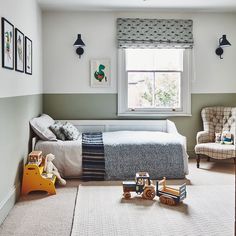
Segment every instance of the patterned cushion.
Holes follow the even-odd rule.
[[[32,128],[35,133],[41,140],[50,141],[55,141],[57,140],[56,136],[49,128],[55,121],[49,116],[45,114],[42,114],[40,117],[34,118],[31,120],[30,119],[30,124]]]
[[[79,132],[75,126],[68,122],[66,122],[61,128],[61,129],[65,136],[67,140],[77,140],[79,136]]]
[[[218,143],[200,143],[202,144],[198,144],[195,146],[195,150],[196,154],[203,154],[216,159],[224,159],[231,158],[235,157],[236,152],[235,147],[234,145],[226,145]]]
[[[61,129],[63,125],[64,124],[58,121],[57,120],[54,124],[49,127],[52,132],[56,135],[57,139],[64,140],[62,141],[66,140],[66,138],[64,134]]]

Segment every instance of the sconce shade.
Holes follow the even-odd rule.
[[[231,46],[231,43],[226,39],[226,35],[223,35],[222,38],[219,39],[219,45],[220,47],[224,47]]]
[[[78,34],[77,40],[75,41],[74,46],[79,46],[77,47],[81,46],[85,46],[85,45],[82,39],[81,38],[81,34]]]
[[[217,54],[220,58],[221,60],[222,58],[223,60],[222,55],[224,52],[223,48],[229,46],[231,46],[231,43],[226,39],[226,35],[222,35],[222,36],[219,40],[219,45],[217,49],[215,50],[216,56]]]

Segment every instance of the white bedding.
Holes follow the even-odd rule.
[[[38,150],[42,150],[44,155],[49,153],[53,153],[56,157],[54,163],[60,172],[62,176],[67,177],[77,177],[81,176],[82,172],[82,142],[81,137],[75,141],[59,141],[55,142],[51,141],[37,141],[35,149]],[[159,142],[169,142],[172,138],[173,142],[177,142],[181,143],[183,150],[184,172],[188,175],[188,156],[186,152],[185,143],[185,139],[180,135],[171,134],[162,132],[140,131],[118,131],[114,132],[103,132],[103,138],[104,144],[114,145],[118,144],[127,143],[134,143],[143,144]]]
[[[36,150],[40,150],[42,151],[44,156],[50,153],[54,154],[56,158],[55,158],[53,162],[63,177],[77,177],[81,176],[82,172],[82,141],[80,137],[78,140],[74,141],[61,141],[59,140],[55,142],[56,141],[43,141],[39,140],[36,144],[35,148]]]

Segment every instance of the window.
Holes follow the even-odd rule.
[[[169,116],[190,115],[190,99],[189,76],[189,49],[119,49],[119,75],[118,108],[118,115],[131,116]]]

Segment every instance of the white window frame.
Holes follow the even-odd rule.
[[[118,49],[118,116],[131,116],[136,117],[134,116],[147,117],[159,117],[182,116],[191,116],[191,85],[190,81],[191,74],[191,69],[192,49],[185,49],[183,57],[183,71],[181,74],[181,108],[179,109],[166,108],[164,109],[156,108],[152,108],[148,109],[146,108],[128,109],[128,74],[126,71],[126,66],[125,49]]]

